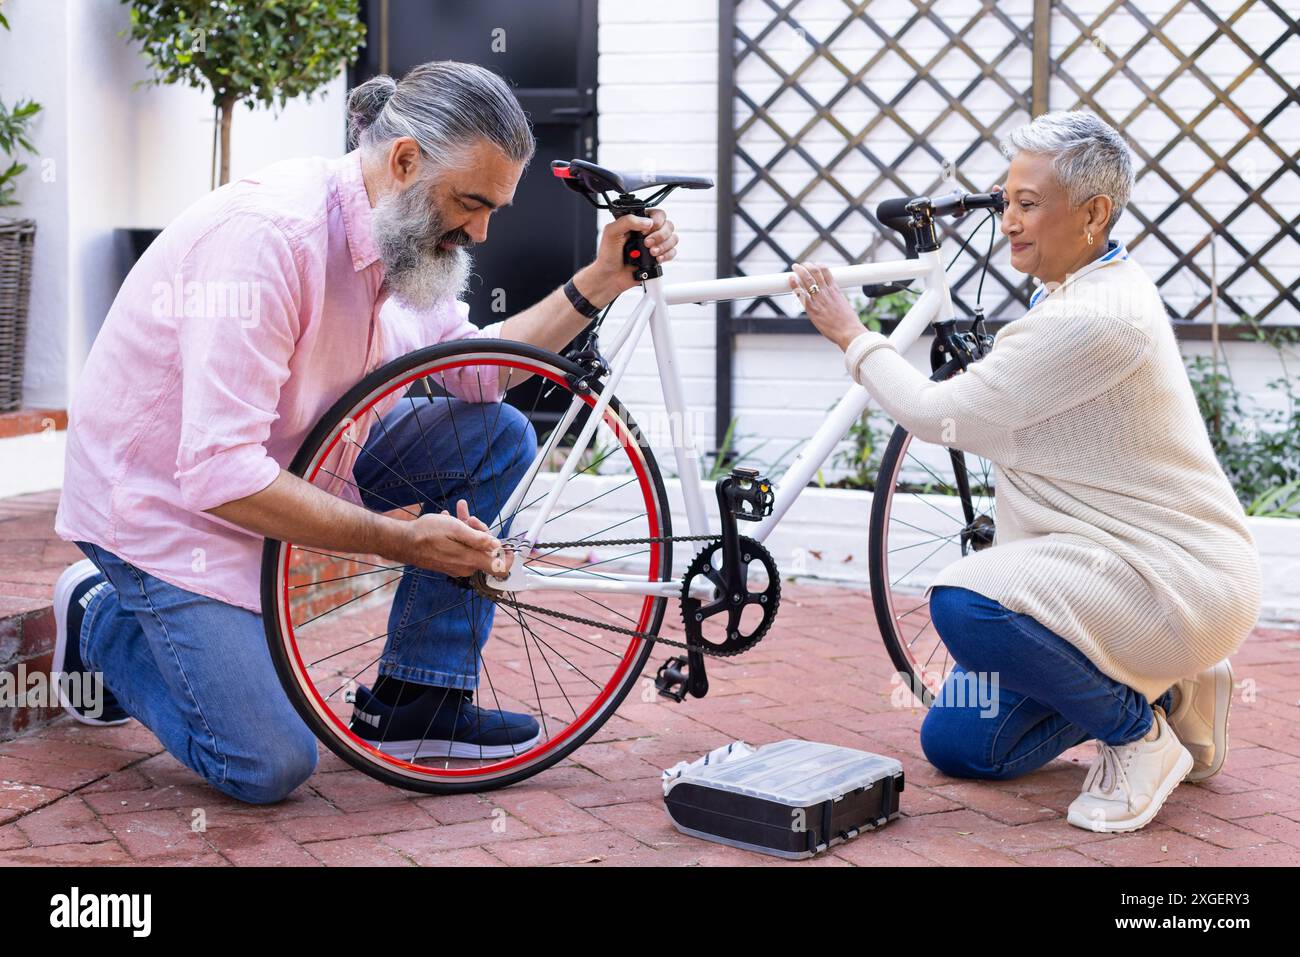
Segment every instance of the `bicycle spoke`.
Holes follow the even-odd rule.
[[[946,543],[952,543],[956,536],[940,536],[924,540],[895,548],[890,549],[889,554],[893,555],[899,552],[915,548],[938,541],[942,541]]]
[[[456,423],[456,418],[452,409],[450,392],[447,390],[444,373],[441,385],[446,403],[446,407],[457,449],[460,456],[462,471],[466,478],[471,500],[469,504],[473,514],[477,515],[479,511],[477,497],[474,493],[475,486],[470,476],[478,473],[470,471],[460,439],[459,430]]]
[[[400,576],[398,576],[344,602],[340,605],[298,624],[297,627],[301,628],[356,601],[388,585],[400,581]]]
[[[571,480],[583,474],[613,454],[611,451],[597,460],[580,470],[576,470],[571,477]],[[540,502],[549,494],[549,489],[532,500],[519,507],[512,516],[515,515]],[[505,522],[499,521],[492,526],[494,529],[502,526]]]
[[[476,380],[478,385],[480,417],[482,418],[484,428],[485,444],[484,461],[486,461],[489,454],[490,444],[500,423],[501,408],[499,404],[492,426],[488,425],[480,370],[476,369]],[[502,495],[496,469],[492,468],[492,480],[497,502],[504,504],[507,499]]]
[[[969,550],[963,533],[976,530],[975,519],[992,531],[996,489],[993,483],[993,464],[988,459],[953,448],[921,442],[914,435],[898,431],[881,466],[881,474],[889,476],[876,491],[888,496],[883,524],[872,524],[872,556],[882,564],[884,587],[874,591],[878,614],[888,610],[881,618],[883,635],[897,664],[911,675],[914,689],[927,704],[942,688],[933,681],[935,662],[939,661],[945,679],[953,660],[923,597],[907,608],[901,595],[914,593],[933,580],[936,569],[925,567],[946,549],[955,548],[965,555]],[[939,529],[926,528],[897,515],[903,504],[918,501],[946,518]],[[928,492],[913,490],[925,486],[902,478],[909,462],[932,483]],[[898,557],[909,551],[927,554],[904,571],[897,569]],[[961,526],[947,534],[947,522]],[[980,537],[968,541],[982,549]],[[918,533],[913,540],[901,529]],[[944,468],[952,470],[950,478],[940,473]]]
[[[923,602],[899,615],[895,616],[895,621],[900,621],[904,618],[921,610],[928,610],[928,603]]]
[[[363,572],[327,579],[323,579],[289,586],[290,590],[314,587],[324,584],[334,583],[351,580],[388,571],[400,571],[402,566],[391,566],[384,568],[378,568]]]
[[[400,509],[413,517],[419,517],[419,512],[412,511],[407,507],[397,503],[368,489],[364,489],[351,480],[342,477],[322,466],[321,470],[327,474],[342,481],[356,489],[359,493],[366,492],[371,495],[382,500],[396,508]]]
[[[307,667],[314,667],[323,662],[382,638],[388,638],[390,631],[382,634],[369,637],[359,642],[341,649],[323,657],[307,663]],[[439,610],[431,615],[412,623],[417,624],[428,619],[460,607],[472,599],[467,599],[458,603]],[[367,669],[368,665],[352,677],[357,677]],[[382,658],[382,654],[371,661],[371,665]]]
[[[568,569],[564,572],[553,574],[548,574],[540,572],[536,573],[541,577],[554,578],[562,577],[572,571],[577,571],[614,561],[649,553],[652,549],[646,548],[631,553],[593,562],[580,566]]]
[[[572,566],[566,565],[556,562],[547,561],[540,559],[529,559],[526,564],[530,567],[534,564],[540,564],[556,568],[561,568],[569,571],[576,570],[580,570],[589,566]],[[624,580],[615,575],[604,574],[597,572],[594,577],[612,581],[621,581]]]
[[[585,639],[552,621],[548,618],[523,609],[519,609],[520,613],[531,620],[547,625],[579,641],[616,658],[621,657],[620,653],[603,647]],[[632,640],[629,636],[619,636]]]
[[[381,459],[363,445],[352,440],[348,440],[360,450],[398,478],[401,481],[415,492],[417,496],[424,498],[431,505],[435,504],[412,483],[405,477],[396,472]]]
[[[575,594],[600,607],[618,616],[631,624],[636,625],[636,620],[607,605],[604,605],[582,592],[575,592]]]
[[[536,676],[532,668],[531,653],[528,649],[528,636],[531,632],[531,628],[526,627],[523,623],[521,617],[512,609],[512,616],[520,625],[521,638],[524,646],[526,655],[528,656],[530,673],[533,677],[533,684],[543,734],[549,739],[550,735],[546,722],[546,714],[541,702],[541,693],[537,687]],[[554,669],[550,669],[554,678]],[[543,654],[543,661],[546,661]]]

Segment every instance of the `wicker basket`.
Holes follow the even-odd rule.
[[[32,257],[36,227],[35,221],[28,219],[0,219],[0,412],[16,411],[21,404],[27,320],[31,283]]]

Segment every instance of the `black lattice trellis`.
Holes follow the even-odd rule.
[[[1013,87],[997,69],[1010,54],[1029,45],[1027,22],[1018,22],[987,2],[980,15],[996,18],[1006,29],[1009,42],[988,62],[981,58],[963,39],[981,19],[972,16],[957,30],[922,3],[900,29],[890,33],[865,13],[870,3],[845,0],[845,19],[823,39],[810,41],[808,57],[794,70],[785,72],[763,48],[763,41],[781,24],[801,33],[806,32],[793,12],[802,0],[783,5],[772,0],[760,0],[773,16],[763,29],[751,37],[737,27],[735,64],[756,56],[781,78],[778,87],[760,102],[752,98],[742,84],[733,84],[735,102],[750,114],[733,128],[734,157],[747,168],[749,179],[733,191],[732,212],[737,222],[754,231],[754,238],[733,251],[731,265],[735,273],[744,275],[746,261],[758,246],[768,246],[786,263],[809,258],[820,246],[833,251],[844,263],[885,256],[885,243],[902,253],[902,244],[891,231],[881,230],[865,248],[848,249],[835,235],[836,228],[855,213],[880,228],[873,215],[875,202],[888,196],[944,191],[958,186],[978,192],[992,184],[970,182],[962,166],[984,144],[996,149],[998,128],[1018,115],[1028,118],[1030,89]],[[879,50],[853,70],[834,51],[835,40],[854,22],[864,23],[882,43]],[[912,126],[898,108],[918,84],[926,84],[947,102],[947,109],[922,127]],[[930,74],[934,65],[952,49],[958,49],[978,65],[980,73],[961,89],[951,91]],[[867,81],[873,69],[891,52],[913,70],[913,77],[888,100],[879,97]],[[942,156],[929,137],[954,112],[978,132],[976,138],[956,156]],[[842,86],[831,99],[819,103],[800,84],[800,78],[819,59],[829,62],[844,77]],[[947,45],[926,62],[918,62],[907,49],[906,34],[922,19],[935,26],[947,37]],[[825,120],[844,138],[844,145],[828,162],[817,162],[799,141],[807,132]],[[861,130],[849,130],[835,118],[836,103],[851,91],[861,92],[878,112]],[[982,123],[962,104],[982,82],[994,84],[1007,101],[992,124]],[[843,210],[832,222],[821,224],[803,208],[804,199],[822,182],[830,185],[843,197]],[[809,105],[813,114],[797,130],[787,131],[771,116],[771,107],[788,91],[794,92]],[[888,119],[911,141],[897,157],[882,157],[868,146],[869,135]],[[816,231],[817,240],[800,248],[786,248],[771,234],[788,216],[799,216]],[[768,169],[794,151],[815,173],[793,193]],[[773,218],[761,223],[746,209],[745,199],[762,182],[780,196],[784,208]],[[784,143],[779,151],[764,162],[757,162],[744,145],[745,137],[759,124],[766,124]],[[954,175],[936,175],[925,182],[904,182],[897,166],[916,151],[930,155],[936,168]],[[853,150],[865,157],[876,171],[870,182],[849,184],[834,175],[834,168]],[[987,312],[997,317],[1011,304],[1027,300],[1027,281],[991,270],[990,277],[1003,289],[1003,300]],[[742,304],[740,316],[770,315],[789,316],[788,305],[768,298]],[[954,277],[954,293],[961,307],[961,289],[974,269]]]
[[[1135,216],[1143,228],[1130,245],[1140,260],[1149,243],[1166,248],[1175,261],[1153,279],[1163,289],[1183,270],[1195,277],[1205,292],[1186,309],[1171,309],[1176,318],[1193,320],[1209,308],[1211,279],[1206,270],[1207,249],[1213,237],[1242,259],[1228,275],[1218,277],[1219,296],[1234,315],[1250,315],[1262,321],[1290,305],[1289,321],[1300,318],[1299,280],[1287,284],[1278,279],[1262,259],[1289,238],[1300,244],[1300,216],[1287,220],[1262,195],[1290,173],[1300,187],[1300,153],[1289,153],[1270,136],[1267,128],[1300,100],[1294,83],[1288,83],[1268,61],[1300,34],[1296,20],[1270,0],[1245,0],[1224,20],[1201,0],[1179,0],[1155,22],[1133,2],[1118,0],[1086,24],[1067,4],[1056,4],[1053,11],[1078,31],[1078,36],[1052,61],[1053,76],[1063,81],[1077,99],[1068,108],[1087,108],[1118,129],[1132,130],[1141,126],[1146,109],[1157,110],[1178,132],[1156,151],[1146,148],[1140,136],[1128,136],[1139,163],[1138,184],[1146,177],[1158,177],[1175,196],[1157,212],[1136,200],[1125,213]],[[1111,52],[1112,66],[1086,89],[1071,76],[1068,62],[1088,45],[1105,47],[1106,24],[1118,11],[1133,17],[1146,32],[1121,55]],[[1243,53],[1247,65],[1224,89],[1214,84],[1197,62],[1209,53],[1222,37]],[[1258,71],[1277,86],[1278,103],[1256,122],[1232,100],[1232,93]],[[1241,121],[1246,131],[1231,148],[1220,155],[1196,130],[1222,104]],[[1252,8],[1264,8],[1279,19],[1279,34],[1264,50],[1253,50],[1232,28]],[[1246,195],[1226,217],[1213,217],[1199,200],[1197,193],[1213,181],[1220,171]],[[1210,103],[1186,120],[1165,101],[1165,93],[1182,78],[1191,76],[1211,93]],[[1208,159],[1205,171],[1189,183],[1180,182],[1162,162],[1185,141],[1195,145]],[[1170,39],[1165,28],[1177,16],[1191,14],[1203,16],[1214,28],[1193,50],[1185,51]],[[1252,252],[1238,238],[1232,226],[1250,208],[1262,212],[1275,223],[1276,233]],[[1204,238],[1189,247],[1182,247],[1160,227],[1181,209],[1190,209],[1206,222]],[[1251,142],[1262,143],[1276,158],[1275,168],[1250,182],[1233,161]],[[1100,95],[1118,76],[1135,85],[1143,100],[1128,113],[1115,113],[1100,102]],[[1154,43],[1171,55],[1177,66],[1156,80],[1141,75],[1132,62]],[[1253,274],[1274,290],[1269,301],[1250,303],[1234,295],[1234,287]]]
[[[1300,153],[1287,151],[1268,130],[1296,123],[1300,96],[1269,60],[1300,53],[1298,23],[1272,0],[1245,0],[1222,17],[1204,0],[1175,0],[1163,14],[1145,14],[1130,0],[1114,0],[1086,20],[1063,1],[1033,0],[1011,10],[987,0],[958,9],[957,0],[843,0],[838,22],[827,30],[805,29],[801,16],[826,18],[826,0],[720,0],[719,141],[719,275],[761,272],[803,259],[852,262],[896,256],[902,248],[894,232],[881,228],[872,215],[876,202],[889,196],[931,194],[958,187],[983,192],[992,182],[972,182],[966,165],[983,150],[998,149],[1001,134],[1049,108],[1087,108],[1127,134],[1139,164],[1138,189],[1126,212],[1141,228],[1127,243],[1139,261],[1169,259],[1150,269],[1183,336],[1204,338],[1211,297],[1207,247],[1216,236],[1219,256],[1228,263],[1217,275],[1219,299],[1226,313],[1293,323],[1300,318],[1300,276],[1292,280],[1264,261],[1300,257],[1300,216],[1289,218],[1267,200],[1270,189],[1300,188]],[[739,332],[813,332],[784,298],[718,305],[718,435],[723,433],[731,415],[731,336]],[[1021,315],[1034,283],[1025,276],[998,268],[1000,235],[981,301],[995,324]],[[1222,40],[1242,52],[1246,63],[1235,79],[1219,87],[1196,62]],[[1197,128],[1220,107],[1232,112],[1246,129],[1231,147],[1216,152]],[[1278,102],[1261,116],[1251,117],[1232,97],[1251,77],[1265,77],[1277,87]],[[1277,17],[1277,36],[1255,50],[1234,28],[1252,9]],[[872,70],[890,55],[905,64],[911,75],[892,96],[880,96],[872,88]],[[1167,99],[1173,87],[1190,79],[1204,85],[1211,101],[1184,120]],[[968,145],[945,156],[931,144],[932,134],[955,116],[971,129]],[[978,269],[973,260],[957,265],[951,284],[959,314],[970,311]],[[879,45],[858,65],[836,49],[848,30],[865,27]],[[904,101],[918,88],[933,92],[943,103],[926,125],[910,123]],[[1165,163],[1185,143],[1209,158],[1205,169],[1184,182]],[[1203,17],[1205,33],[1192,49],[1181,49],[1167,32],[1176,17]],[[836,120],[837,105],[853,93],[866,98],[875,114],[857,129]],[[1243,194],[1228,214],[1215,218],[1197,193],[1220,189],[1224,178]],[[1233,229],[1247,213],[1267,216],[1274,232],[1252,250]],[[784,67],[771,49],[778,30],[806,37],[806,51]],[[844,140],[819,162],[804,138],[825,123]],[[908,140],[897,157],[873,148],[873,135],[889,122]],[[807,209],[810,195],[829,186],[840,205],[834,217],[819,219]],[[943,37],[936,53],[914,56],[910,34],[920,24]],[[821,98],[810,93],[808,76],[827,65],[833,68],[838,90]],[[947,57],[970,61],[970,78],[957,85],[935,76]],[[1250,176],[1235,163],[1249,144],[1263,144],[1266,168]],[[751,91],[743,75],[760,63],[778,82],[764,95]],[[1093,81],[1079,79],[1083,51],[1108,57],[1111,63]],[[1165,143],[1143,141],[1144,117],[1159,116],[1173,128]],[[1109,27],[1123,23],[1139,34],[1126,50],[1104,41]],[[782,98],[794,96],[806,112],[787,128],[776,116]],[[780,147],[769,157],[756,156],[749,139],[766,131],[776,134]],[[800,183],[772,170],[786,158],[798,158],[810,171]],[[839,177],[835,169],[846,157],[866,158],[869,176]],[[1205,234],[1185,243],[1171,226],[1193,213]],[[1000,47],[982,38],[978,53],[969,37],[992,22],[1006,34]],[[1010,82],[1001,67],[1015,57],[1032,59],[1032,73]],[[1140,101],[1121,110],[1111,103],[1120,84],[1132,84]],[[846,241],[846,225],[866,220],[873,228],[865,244]],[[775,215],[761,215],[755,197],[765,190],[780,204]],[[979,119],[966,105],[978,87],[991,118]],[[934,165],[905,176],[899,166],[916,157],[928,157]],[[1172,64],[1153,76],[1151,50],[1163,50]],[[1266,300],[1236,292],[1252,283],[1270,290]],[[1070,38],[1050,52],[1050,33]],[[792,241],[792,223],[812,237]]]

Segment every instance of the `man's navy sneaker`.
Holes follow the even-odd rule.
[[[428,757],[473,758],[505,758],[525,752],[540,738],[539,723],[528,715],[478,707],[471,700],[471,692],[432,686],[407,703],[392,706],[382,701],[366,686],[358,685],[353,699],[354,709],[349,727],[358,737],[387,754],[407,761]]]
[[[80,632],[86,609],[92,598],[102,589],[111,586],[91,560],[83,560],[67,568],[56,582],[53,601],[56,624],[56,643],[52,664],[53,682],[60,705],[79,722],[94,726],[121,725],[131,718],[100,679],[96,680],[94,673],[85,671],[80,652]]]

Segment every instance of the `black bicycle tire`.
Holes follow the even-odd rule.
[[[613,693],[602,711],[568,742],[536,762],[486,782],[421,780],[403,775],[367,759],[339,741],[310,704],[285,653],[278,612],[278,591],[280,540],[268,538],[264,542],[261,575],[262,619],[271,655],[279,680],[295,709],[317,738],[341,759],[358,770],[382,782],[421,793],[434,794],[476,793],[510,786],[553,767],[580,747],[612,716],[641,677],[655,642],[647,640],[622,686]],[[559,354],[513,340],[474,338],[428,346],[384,364],[361,379],[324,413],[302,444],[287,470],[301,479],[321,443],[334,431],[337,423],[366,396],[393,379],[426,364],[464,353],[500,352],[548,364],[570,375],[583,375],[584,369]],[[671,536],[671,510],[658,464],[640,429],[615,395],[608,404],[635,438],[661,510],[661,534]],[[646,632],[656,635],[661,627],[669,599],[659,598]],[[661,551],[660,575],[672,575],[672,541],[666,541]],[[597,379],[587,379],[592,395],[601,396],[604,387]]]
[[[887,578],[886,559],[884,550],[889,509],[894,497],[896,475],[907,446],[911,432],[897,424],[883,454],[876,481],[869,526],[868,561],[872,601],[878,628],[894,667],[910,682],[910,689],[926,708],[931,706],[934,696],[921,680],[903,646],[889,602],[890,585]],[[958,359],[951,359],[932,374],[931,381],[943,381],[963,369]],[[882,489],[888,489],[889,494],[881,494]]]

